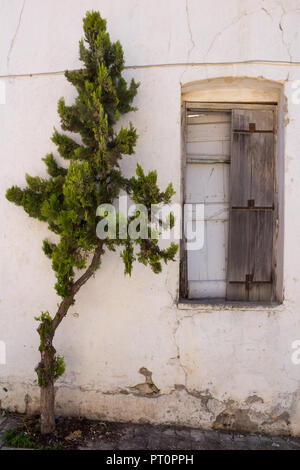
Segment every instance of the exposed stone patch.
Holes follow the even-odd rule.
[[[219,413],[213,423],[212,428],[215,429],[226,429],[232,431],[237,431],[254,433],[264,431],[277,433],[280,430],[285,433],[290,433],[290,416],[288,412],[284,411],[279,414],[270,412],[270,413],[254,411],[251,409],[251,405],[255,404],[264,403],[263,399],[254,394],[247,398],[244,405],[236,403],[232,400],[228,400],[226,403],[226,409]]]
[[[250,405],[254,403],[264,403],[264,400],[260,397],[254,394],[255,395],[252,395],[247,398],[245,403],[248,405]]]
[[[184,390],[190,395],[200,400],[201,404],[205,409],[207,411],[209,411],[208,406],[208,404],[210,400],[214,400],[214,398],[208,390],[203,391],[193,390],[188,390],[186,386],[182,384],[175,384],[175,390],[179,391]]]
[[[219,429],[217,430],[225,429],[239,431],[243,430],[245,432],[258,432],[258,424],[252,421],[249,416],[248,410],[238,409],[235,410],[231,409],[227,409],[220,413],[217,417],[213,424],[213,429]]]
[[[134,392],[139,392],[139,394],[143,394],[148,395],[158,394],[160,390],[158,388],[153,382],[152,377],[152,372],[147,369],[147,368],[143,367],[139,369],[139,373],[145,376],[145,382],[143,383],[138,384],[133,387],[129,388]]]
[[[262,425],[275,423],[279,421],[284,421],[288,426],[290,423],[290,416],[288,412],[284,412],[279,415],[273,415],[268,419],[262,423]]]

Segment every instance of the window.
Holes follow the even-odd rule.
[[[229,301],[241,301],[268,302],[276,300],[276,229],[278,222],[276,179],[276,105],[255,105],[186,103],[184,113],[184,204],[204,204],[204,244],[201,249],[186,251],[184,241],[181,248],[181,296],[190,299],[225,299]],[[195,220],[195,209],[191,218]]]

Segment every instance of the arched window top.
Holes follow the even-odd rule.
[[[265,79],[261,77],[256,78],[248,77],[221,77],[196,81],[187,83],[182,86],[182,97],[183,101],[221,102],[246,102],[277,103],[280,101],[282,90],[282,83]]]

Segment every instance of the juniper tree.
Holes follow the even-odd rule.
[[[63,98],[58,101],[58,109],[62,131],[67,131],[68,135],[55,129],[51,140],[56,144],[59,155],[68,163],[62,167],[51,152],[43,158],[49,176],[45,178],[26,174],[27,187],[14,186],[7,190],[6,199],[24,208],[28,215],[48,224],[49,230],[55,234],[58,242],[54,243],[46,239],[43,243],[43,251],[50,258],[56,277],[55,289],[61,300],[55,313],[44,312],[37,318],[41,358],[36,370],[41,393],[41,433],[49,433],[55,429],[54,406],[54,382],[65,370],[64,359],[56,353],[53,343],[55,332],[67,313],[81,287],[96,273],[105,250],[115,250],[119,247],[126,274],[131,274],[134,260],[149,266],[156,274],[162,270],[161,262],[173,261],[178,247],[173,243],[166,249],[160,249],[157,238],[130,238],[127,231],[125,237],[116,236],[99,239],[96,233],[97,221],[96,212],[99,205],[113,203],[122,191],[126,193],[136,204],[144,204],[148,212],[146,219],[148,235],[151,231],[150,212],[151,204],[169,204],[174,193],[171,183],[163,192],[158,188],[156,170],[145,174],[141,166],[137,166],[136,175],[128,179],[122,175],[119,164],[123,155],[133,155],[137,139],[137,133],[132,123],[117,132],[114,127],[120,116],[136,109],[131,106],[139,85],[132,79],[129,86],[122,75],[124,64],[123,50],[119,41],[112,43],[106,29],[106,20],[102,19],[99,12],[87,12],[83,20],[84,38],[79,41],[79,56],[84,65],[80,70],[65,71],[65,78],[77,89],[77,96],[73,105],[67,106]],[[138,216],[137,212],[125,219],[127,225]],[[72,138],[70,133],[76,133],[78,137]],[[165,222],[160,220],[160,226]]]

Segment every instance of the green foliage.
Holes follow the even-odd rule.
[[[47,387],[49,385],[49,381],[45,378],[44,374],[38,369],[36,372],[37,373],[38,383],[39,387],[44,388],[42,387]]]
[[[6,446],[16,448],[32,449],[43,450],[63,450],[64,448],[60,441],[54,443],[50,446],[45,446],[40,444],[39,441],[40,434],[39,430],[39,426],[33,426],[37,429],[32,430],[24,429],[13,429],[7,430],[4,434],[3,438],[3,442]]]
[[[58,103],[58,112],[61,122],[61,129],[69,135],[54,129],[52,140],[56,145],[59,154],[67,165],[62,167],[51,152],[43,158],[47,168],[49,178],[26,176],[27,185],[24,189],[14,186],[7,190],[6,196],[9,201],[21,206],[31,216],[47,223],[49,230],[59,236],[56,244],[45,239],[43,243],[43,252],[50,258],[57,280],[55,286],[57,294],[62,297],[69,296],[74,282],[75,270],[85,268],[88,255],[95,251],[98,241],[96,233],[96,208],[103,203],[112,203],[123,190],[137,203],[142,204],[150,211],[151,204],[170,203],[174,191],[171,184],[162,192],[158,187],[156,170],[145,174],[141,166],[137,165],[136,176],[129,179],[122,177],[119,163],[123,155],[133,155],[137,139],[137,133],[132,123],[116,132],[114,125],[122,115],[136,109],[131,105],[139,85],[133,78],[128,86],[122,74],[124,63],[123,49],[119,41],[112,43],[106,28],[106,20],[102,19],[98,11],[87,12],[83,22],[84,38],[79,43],[79,57],[83,64],[82,69],[64,72],[67,80],[76,87],[77,95],[74,103],[68,107],[62,97]],[[122,256],[126,274],[131,274],[134,259],[150,267],[156,273],[161,271],[161,261],[173,260],[176,252],[176,245],[172,244],[167,250],[160,250],[157,240],[144,240],[140,238],[136,240],[118,238],[114,239],[108,237],[104,242],[104,246],[113,251],[116,246],[123,246]],[[41,351],[45,349],[44,338],[50,327],[50,315],[46,312],[40,318]],[[57,357],[57,370],[62,370],[62,364]],[[132,222],[132,217],[126,221]]]
[[[3,438],[3,441],[5,445],[17,448],[36,448],[37,446],[36,440],[34,439],[32,435],[28,434],[25,430],[15,430],[11,429],[6,431]]]
[[[52,320],[51,316],[47,310],[46,312],[42,312],[40,317],[35,317],[35,320],[40,322],[39,329],[38,329],[40,337],[40,343],[39,350],[40,352],[45,351],[46,347],[47,347],[46,342],[46,338],[52,335],[53,333],[52,326],[51,324]]]
[[[38,321],[42,322],[43,323],[47,322],[51,323],[52,319],[50,314],[47,310],[46,312],[41,312],[41,315],[39,317],[35,317],[35,320]]]
[[[130,181],[130,184],[132,192],[132,199],[137,203],[145,205],[147,208],[151,209],[151,204],[169,204],[173,195],[176,194],[171,183],[168,186],[165,191],[161,192],[157,184],[157,174],[156,170],[150,172],[146,176],[141,166],[138,163],[136,171],[137,178],[133,177]]]
[[[41,388],[46,387],[50,384],[50,381],[55,381],[64,374],[66,368],[65,364],[64,357],[56,355],[54,355],[52,361],[45,367],[40,364],[36,369],[37,376],[38,380],[38,384]]]
[[[63,356],[55,355],[55,351],[52,345],[52,341],[54,334],[52,323],[53,320],[51,316],[48,311],[40,313],[42,314],[38,317],[35,317],[35,320],[40,322],[38,329],[38,332],[40,336],[40,342],[39,351],[47,356],[47,361],[41,363],[37,366],[36,371],[38,379],[38,383],[40,387],[45,387],[49,385],[50,381],[56,381],[65,371],[65,362]]]
[[[66,367],[64,359],[64,357],[56,355],[54,360],[55,360],[54,370],[55,370],[54,376],[54,380],[56,380],[61,376],[64,374]]]

